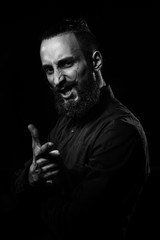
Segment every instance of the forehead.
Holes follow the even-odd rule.
[[[77,52],[76,50],[80,49],[79,43],[78,42],[74,34],[72,33],[66,33],[64,34],[58,35],[53,37],[49,39],[43,40],[41,44],[40,50],[40,54],[43,61],[56,60],[58,60],[68,55],[72,55],[76,52]]]

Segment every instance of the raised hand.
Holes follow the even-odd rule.
[[[28,127],[29,132],[30,131],[32,139],[32,144],[33,160],[31,165],[29,169],[29,177],[28,175],[29,183],[32,185],[36,183],[41,182],[52,183],[52,182],[59,171],[60,169],[60,154],[58,150],[53,150],[51,151],[52,146],[53,148],[53,144],[52,142],[48,142],[42,145],[41,145],[39,137],[39,133],[36,127],[32,124],[28,125]]]

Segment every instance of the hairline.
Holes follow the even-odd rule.
[[[81,33],[79,34],[83,33],[82,34],[86,33],[92,35],[91,33],[87,32],[75,31],[77,30],[73,31],[75,30],[68,30],[60,32],[53,34],[55,33],[53,33],[48,36],[42,38],[41,40],[41,44],[42,46],[42,42],[46,40],[49,40],[55,37],[61,36],[69,34],[73,34],[74,36],[75,37],[80,49],[83,53],[86,60],[87,62],[88,60],[87,55],[88,53],[92,54],[95,50],[95,48],[93,52],[93,49],[91,50],[86,49],[84,45],[81,40],[80,40],[76,34],[77,32],[77,34]]]

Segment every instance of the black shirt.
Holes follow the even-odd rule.
[[[16,181],[17,191],[22,196],[20,200],[25,199],[25,205],[29,205],[33,200],[37,203],[34,208],[36,213],[32,219],[38,216],[43,227],[48,232],[56,239],[91,239],[94,237],[100,239],[122,239],[122,234],[128,223],[128,220],[131,215],[140,192],[145,182],[149,172],[149,160],[147,140],[142,126],[138,119],[119,101],[114,96],[110,87],[102,87],[100,100],[94,108],[82,119],[78,120],[69,118],[65,116],[60,117],[56,125],[50,133],[48,139],[54,143],[54,149],[58,149],[64,166],[59,175],[55,178],[52,187],[39,186],[36,188],[30,187],[27,182],[27,175],[28,163],[25,169],[21,173]],[[31,201],[27,200],[29,197]]]

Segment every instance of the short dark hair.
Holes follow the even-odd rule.
[[[66,19],[61,19],[58,23],[54,24],[51,26],[47,27],[47,28],[41,36],[40,41],[41,42],[46,39],[48,39],[61,34],[70,33],[74,33],[79,43],[80,47],[83,52],[85,56],[86,60],[90,61],[91,59],[92,53],[99,48],[96,38],[92,31],[90,29],[85,19],[83,18],[71,19],[73,18],[64,18]]]

